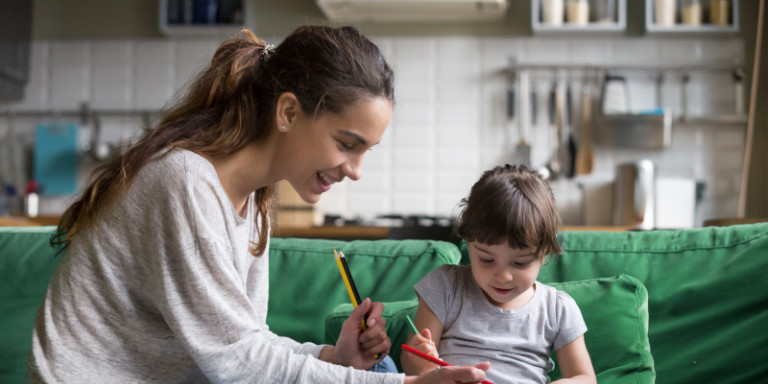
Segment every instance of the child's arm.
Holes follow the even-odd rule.
[[[557,357],[562,375],[562,379],[554,382],[551,384],[564,384],[568,383],[593,384],[597,382],[593,367],[585,343],[583,334],[582,335],[556,351]]]
[[[419,298],[419,304],[416,316],[414,322],[417,328],[421,330],[420,334],[410,336],[406,344],[435,358],[439,358],[437,351],[442,333],[443,329],[443,325],[425,302]],[[404,372],[408,375],[419,375],[430,371],[438,367],[438,365],[427,361],[419,357],[409,353],[403,353],[401,356],[401,362]]]

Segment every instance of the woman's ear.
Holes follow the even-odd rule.
[[[275,122],[280,130],[286,132],[295,121],[297,116],[301,111],[300,103],[294,93],[288,92],[283,92],[278,98],[276,108]]]

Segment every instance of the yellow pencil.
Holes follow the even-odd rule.
[[[337,252],[334,248],[335,259],[349,296],[352,303],[355,308],[362,302],[353,280],[348,266],[346,262],[346,258],[344,257],[343,252]],[[364,332],[367,328],[366,322],[367,315],[361,322],[361,327]],[[378,354],[373,357],[378,359]]]

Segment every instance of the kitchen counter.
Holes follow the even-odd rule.
[[[362,239],[372,240],[373,239],[383,239],[388,237],[391,227],[359,226],[315,226],[313,227],[278,227],[273,230],[273,236],[278,237],[328,238],[345,240]],[[631,227],[617,226],[566,226],[561,229],[564,231],[623,231],[631,229]]]

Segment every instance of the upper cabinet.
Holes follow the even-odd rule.
[[[549,33],[572,33],[576,32],[591,33],[620,33],[626,30],[626,0],[532,0],[531,12],[532,28],[536,34]]]
[[[739,28],[739,5],[738,0],[646,0],[646,32],[651,33],[700,33],[737,32]]]
[[[247,14],[248,0],[159,0],[159,25],[161,32],[167,36],[188,36],[222,36],[231,35],[247,24],[245,19]]]

